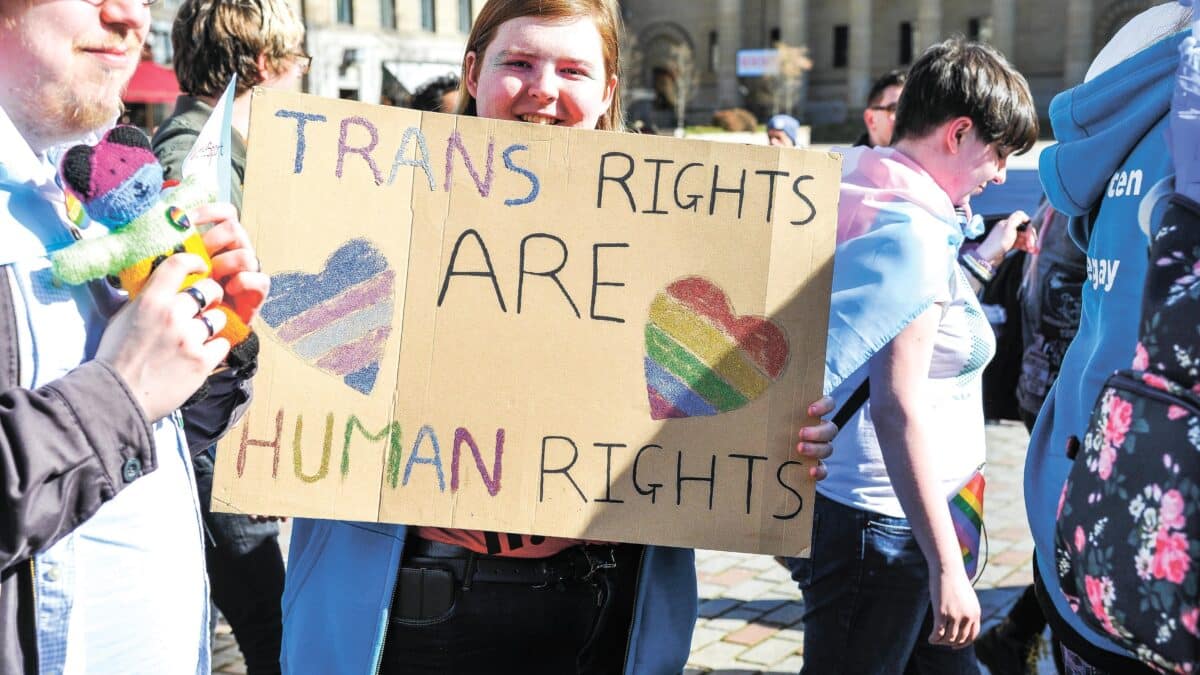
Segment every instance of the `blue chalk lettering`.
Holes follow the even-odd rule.
[[[423,169],[427,177],[429,188],[431,192],[436,190],[430,162],[430,155],[426,139],[419,127],[410,127],[405,130],[394,160],[388,182],[389,186],[395,181],[398,170],[401,166],[411,166]],[[415,136],[420,154],[420,159],[414,160],[406,158],[409,141]]]
[[[421,428],[413,445],[413,449],[405,468],[402,485],[406,487],[409,481],[412,468],[414,464],[431,464],[435,466],[439,483],[439,492],[445,492],[445,484],[440,453],[440,445],[434,429],[430,425],[426,425]],[[430,439],[433,449],[433,456],[429,458],[420,458],[418,454],[422,441],[427,435]]]
[[[328,120],[324,115],[307,113],[291,110],[277,110],[275,116],[281,118],[291,118],[297,120],[297,137],[294,164],[294,174],[302,174],[306,145],[305,127],[309,121],[324,122]]]
[[[512,153],[519,151],[528,151],[528,147],[524,145],[516,144],[510,146],[503,152],[502,157],[504,162],[505,168],[521,175],[530,181],[531,187],[529,194],[525,197],[520,199],[505,199],[505,206],[517,206],[527,204],[535,201],[539,194],[540,190],[540,182],[536,175],[527,169],[518,166],[513,163],[511,157]]]

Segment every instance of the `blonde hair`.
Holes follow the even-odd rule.
[[[488,0],[478,15],[468,38],[465,53],[475,52],[477,70],[483,60],[483,56],[500,26],[509,20],[529,16],[550,19],[567,20],[590,16],[596,26],[601,38],[606,80],[612,77],[620,77],[620,47],[622,26],[615,0]],[[596,129],[620,131],[624,129],[624,116],[619,87],[615,87],[608,110],[598,120]],[[469,76],[464,53],[457,113],[472,116],[477,115],[476,102],[466,86]]]
[[[236,93],[240,94],[261,83],[257,61],[260,54],[264,55],[268,69],[274,72],[282,71],[289,57],[296,56],[303,44],[305,27],[287,0],[184,0],[174,22],[172,32],[175,72],[183,91],[194,96],[219,96],[234,74],[238,78]]]

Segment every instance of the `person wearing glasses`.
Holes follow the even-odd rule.
[[[188,220],[207,229],[203,241],[212,255],[213,275],[180,292],[185,277],[206,269],[201,258],[184,252],[167,258],[151,275],[140,296],[129,301],[104,280],[77,286],[58,285],[52,280],[50,253],[78,239],[105,235],[104,223],[68,218],[57,168],[66,149],[80,143],[95,143],[119,116],[122,92],[138,64],[151,21],[150,8],[140,0],[0,1],[0,264],[0,674],[209,673],[208,598],[201,514],[194,492],[190,453],[176,409],[196,391],[228,354],[229,343],[211,332],[225,315],[208,307],[224,297],[250,322],[269,289],[269,278],[258,271],[250,241],[230,204],[210,204],[190,210]],[[206,403],[219,408],[228,401],[211,395]]]
[[[237,78],[232,122],[233,136],[232,162],[234,171],[231,199],[240,212],[248,132],[251,89],[260,86],[298,91],[312,60],[303,50],[305,35],[304,24],[285,0],[185,0],[180,6],[172,28],[175,73],[184,94],[178,98],[174,112],[158,129],[153,138],[154,151],[164,166],[166,180],[178,179],[182,163],[219,98],[233,77]]]
[[[155,133],[153,148],[164,167],[165,179],[181,179],[182,164],[232,77],[237,77],[232,113],[231,202],[241,211],[251,88],[258,86],[297,90],[312,60],[302,51],[305,27],[286,0],[185,0],[179,8],[172,30],[174,68],[182,90],[174,112]],[[280,602],[284,585],[284,564],[278,540],[279,528],[275,519],[211,512],[210,505],[217,435],[208,430],[225,428],[230,417],[239,417],[249,399],[250,367],[241,372],[223,371],[212,378],[209,385],[231,395],[233,404],[219,411],[204,405],[184,407],[185,429],[193,456],[199,501],[208,533],[205,554],[213,603],[227,619],[245,659],[248,675],[280,673],[279,659],[282,629]]]
[[[887,147],[891,145],[898,103],[907,77],[907,71],[903,69],[895,69],[885,74],[875,81],[870,90],[867,99],[867,105],[863,113],[864,122],[866,129],[853,146]]]

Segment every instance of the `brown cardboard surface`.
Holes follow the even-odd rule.
[[[821,394],[841,159],[828,153],[608,133],[427,113],[264,90],[254,92],[243,218],[274,287],[256,327],[264,343],[251,409],[220,445],[213,504],[217,510],[372,521],[793,555],[809,548],[813,485],[794,449],[807,405]]]

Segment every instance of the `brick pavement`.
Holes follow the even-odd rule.
[[[716,673],[722,675],[796,673],[802,665],[803,626],[800,622],[804,606],[799,592],[784,570],[767,557],[711,551],[697,551],[697,567],[701,605],[686,674]],[[979,592],[985,628],[999,621],[1032,578],[1032,544],[1023,508],[1022,470],[1028,437],[1021,425],[1013,423],[988,425],[988,483],[985,498],[985,522],[988,534],[989,560],[976,587]],[[1044,658],[1039,671],[1053,673],[1053,666]]]
[[[800,622],[803,606],[800,592],[784,570],[769,557],[713,551],[697,551],[700,604],[699,617],[693,635],[691,655],[685,675],[715,674],[722,675],[771,675],[797,672],[802,664],[803,627]],[[988,531],[989,559],[977,587],[981,603],[985,628],[999,620],[1031,580],[1032,545],[1023,507],[1022,472],[1027,436],[1022,426],[1013,422],[987,426],[989,464],[985,500],[985,523]],[[213,650],[214,673],[243,675],[246,669],[227,625],[222,620],[216,632]],[[1053,666],[1044,658],[1039,672],[1053,673]]]

